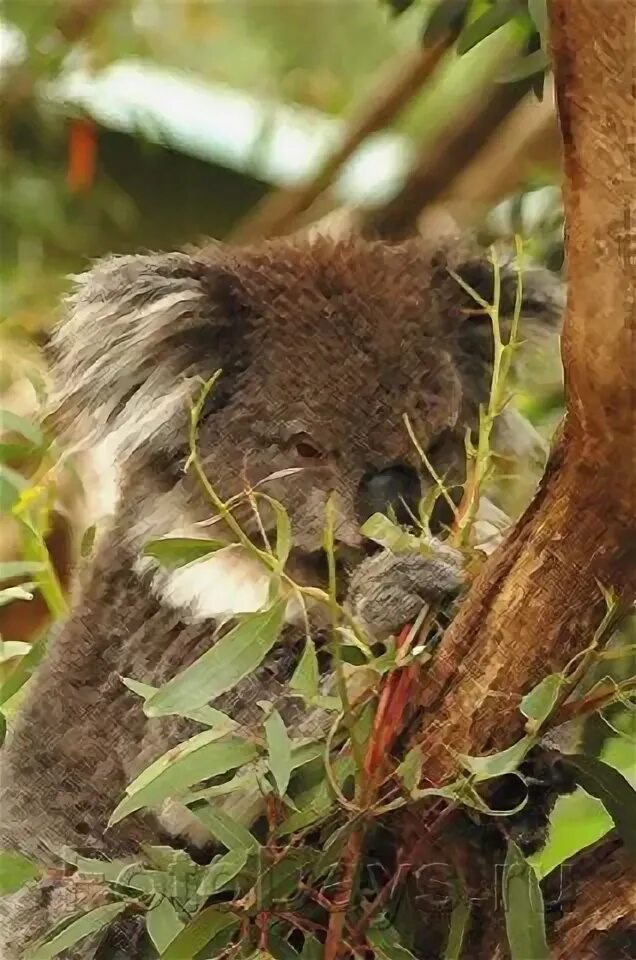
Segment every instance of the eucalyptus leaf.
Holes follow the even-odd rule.
[[[276,642],[283,624],[287,603],[283,598],[264,611],[244,617],[235,627],[217,641],[212,648],[205,653],[185,670],[159,689],[146,703],[146,714],[151,717],[190,711],[201,707],[232,688],[246,676],[256,669]]]
[[[169,945],[183,929],[184,925],[171,901],[165,897],[159,897],[156,903],[151,905],[145,916],[146,929],[150,938],[158,953],[162,955]]]
[[[523,697],[520,706],[521,713],[532,722],[532,727],[537,727],[548,718],[556,703],[566,680],[565,676],[560,673],[554,673],[545,677],[527,694]]]
[[[304,792],[299,796],[293,798],[297,810],[288,817],[277,829],[277,836],[285,836],[307,827],[319,821],[329,814],[335,802],[334,795],[330,784],[325,775],[324,779]],[[354,773],[356,769],[354,759],[348,755],[335,760],[332,765],[332,771],[337,783],[341,788],[346,779]]]
[[[215,907],[208,907],[196,915],[177,935],[170,943],[162,955],[161,960],[192,960],[220,933],[234,927],[238,928],[239,920],[236,915],[226,911],[222,911]]]
[[[464,896],[455,902],[451,915],[448,938],[444,954],[443,960],[460,960],[462,954],[465,938],[470,918],[470,903]]]
[[[40,573],[44,571],[46,566],[43,562],[28,561],[12,561],[0,562],[0,581],[3,581],[20,577],[29,577],[34,574]]]
[[[142,807],[152,806],[167,798],[176,796],[195,783],[227,772],[253,760],[257,755],[256,747],[241,738],[230,738],[219,742],[217,731],[211,730],[199,734],[169,751],[159,758],[128,786],[127,795],[116,808],[110,818],[109,825],[113,825]]]
[[[397,553],[418,551],[422,545],[420,539],[407,531],[382,514],[376,513],[367,520],[361,528],[361,534],[385,548]]]
[[[81,940],[102,930],[129,907],[127,902],[119,902],[101,906],[82,915],[67,925],[60,932],[54,932],[52,937],[41,940],[26,956],[25,960],[49,960],[68,950]]]
[[[404,759],[396,769],[396,774],[402,783],[405,789],[410,793],[417,787],[421,779],[423,764],[422,748],[416,745],[408,751]]]
[[[28,680],[44,655],[46,648],[46,635],[42,635],[32,644],[30,649],[17,663],[0,685],[0,705],[4,704],[16,694]]]
[[[465,26],[457,42],[457,52],[462,56],[484,39],[508,22],[521,8],[520,0],[499,0],[495,4],[474,20]]]
[[[192,720],[214,729],[220,736],[237,729],[238,724],[226,714],[208,705],[185,713],[180,712],[178,715]],[[133,692],[145,700],[149,699],[157,692],[159,688],[128,678],[123,677],[122,682]]]
[[[315,645],[312,639],[308,637],[300,660],[289,682],[290,689],[296,691],[309,700],[318,694],[319,686],[319,670],[316,652]]]
[[[277,710],[272,710],[264,723],[268,750],[270,769],[274,778],[279,796],[283,797],[286,792],[293,767],[292,758],[292,745],[283,720]]]
[[[502,889],[507,936],[512,960],[549,960],[550,953],[546,937],[544,907],[543,897],[537,875],[514,842],[509,839],[507,855],[502,876]]]
[[[543,49],[538,49],[524,57],[517,58],[500,72],[497,78],[498,82],[511,82],[523,80],[545,70],[549,65],[549,59],[546,53]]]
[[[563,762],[573,773],[577,783],[589,794],[601,801],[611,817],[626,847],[632,856],[636,855],[636,791],[624,775],[614,767],[597,758],[581,754],[572,754],[562,757]]]
[[[235,848],[209,865],[206,869],[197,893],[202,897],[208,897],[215,894],[237,877],[245,866],[250,852],[248,848]]]
[[[260,845],[253,835],[243,826],[237,822],[224,811],[207,804],[196,806],[192,811],[200,820],[211,834],[230,851],[243,850],[250,852],[258,852]]]
[[[512,746],[498,753],[483,757],[476,757],[459,754],[459,759],[462,764],[474,777],[476,782],[481,782],[493,778],[502,776],[515,771],[535,742],[533,737],[527,735]]]
[[[221,540],[198,538],[164,537],[147,542],[143,551],[144,555],[151,557],[159,562],[162,566],[172,569],[187,565],[228,547],[228,543]]]

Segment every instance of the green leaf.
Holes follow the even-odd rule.
[[[290,849],[278,860],[268,866],[260,872],[255,887],[256,902],[258,911],[269,909],[274,901],[278,901],[295,896],[298,892],[302,875],[310,863],[313,857],[313,851],[303,847],[303,849]]]
[[[285,509],[281,503],[269,496],[261,494],[261,498],[266,500],[272,508],[276,517],[276,544],[275,553],[281,569],[283,569],[288,559],[292,543],[291,524],[289,517]]]
[[[9,513],[18,501],[22,491],[27,488],[28,484],[24,477],[16,471],[4,464],[0,464],[0,513]]]
[[[367,520],[361,528],[361,534],[385,548],[397,553],[419,551],[422,546],[422,542],[419,538],[408,532],[382,514],[376,513]]]
[[[450,921],[449,934],[443,960],[460,960],[470,917],[470,902],[463,897],[457,900],[453,908]]]
[[[280,797],[285,796],[293,767],[292,758],[292,745],[283,720],[278,711],[273,709],[264,723],[269,757],[269,765]]]
[[[404,787],[409,793],[416,789],[421,779],[423,764],[423,759],[421,747],[416,746],[408,751],[404,759],[396,769],[396,774],[402,783]]]
[[[35,424],[29,420],[5,409],[0,409],[0,430],[3,433],[15,433],[20,435],[27,440],[34,446],[39,447],[43,445],[44,439],[41,429]]]
[[[376,960],[416,960],[415,956],[405,947],[401,943],[399,936],[396,930],[391,926],[376,927],[372,926],[367,933],[367,940],[373,949]]]
[[[457,52],[461,55],[466,53],[480,42],[505,24],[521,9],[519,0],[500,0],[495,5],[464,27],[457,43]]]
[[[432,45],[436,43],[449,33],[451,37],[461,31],[470,7],[471,0],[440,0],[431,15],[426,25],[423,37],[423,44]]]
[[[110,924],[113,920],[127,909],[129,905],[125,901],[101,906],[79,917],[49,939],[45,938],[36,945],[33,950],[26,955],[27,960],[48,960],[71,948],[79,941],[98,932]]]
[[[218,742],[218,731],[210,730],[199,734],[170,750],[155,761],[127,787],[127,796],[120,802],[111,816],[109,827],[142,807],[152,806],[169,797],[173,797],[199,781],[225,773],[255,759],[257,752],[253,745],[239,738],[231,738]]]
[[[19,578],[24,576],[29,577],[34,574],[42,572],[45,568],[45,564],[40,562],[22,561],[10,561],[6,562],[0,562],[0,581]]]
[[[549,960],[550,953],[546,938],[543,896],[537,875],[514,842],[509,840],[507,855],[502,878],[502,889],[507,935],[512,960]]]
[[[288,817],[277,829],[277,836],[284,836],[302,829],[322,819],[328,815],[334,804],[335,800],[330,783],[326,778],[293,799],[297,810]],[[354,773],[356,769],[354,759],[348,755],[337,759],[332,765],[332,771],[337,783],[341,788],[346,779]]]
[[[574,793],[559,797],[550,816],[550,827],[546,845],[528,858],[529,862],[536,871],[541,880],[555,868],[587,847],[597,842],[613,828],[613,820],[601,802],[582,789],[577,789]]]
[[[197,807],[191,811],[197,816],[212,835],[229,850],[233,851],[240,850],[246,850],[250,852],[256,852],[260,849],[260,845],[253,835],[245,827],[238,823],[224,811],[216,808],[209,804]]]
[[[164,685],[146,704],[146,714],[152,717],[199,708],[232,688],[259,665],[275,644],[283,624],[287,601],[280,600],[268,609],[243,619],[188,668]]]
[[[512,82],[522,80],[532,76],[537,73],[542,72],[549,66],[549,58],[542,48],[531,53],[524,57],[517,58],[500,73],[497,78],[498,82]]]
[[[0,608],[18,600],[23,601],[29,601],[33,599],[33,593],[26,589],[24,585],[14,586],[0,590]],[[30,648],[30,644],[23,644],[28,648]],[[30,584],[30,586],[34,586],[34,584]]]
[[[301,960],[323,960],[324,952],[324,947],[312,934],[305,934],[303,946],[301,954]]]
[[[4,743],[6,738],[7,732],[7,721],[6,717],[4,713],[0,712],[0,748]]]
[[[171,942],[162,955],[162,960],[193,960],[197,955],[215,936],[231,927],[238,927],[239,923],[238,917],[231,913],[222,911],[215,907],[208,907],[195,916],[193,920],[184,927]]]
[[[42,872],[38,866],[17,852],[1,852],[0,857],[0,896],[15,892],[27,883],[40,877]]]
[[[172,569],[192,563],[205,557],[221,549],[228,547],[228,543],[220,540],[201,538],[164,537],[147,542],[143,550],[144,555],[154,558],[163,566]]]
[[[239,725],[226,714],[209,706],[205,706],[187,713],[179,713],[179,715],[205,725],[215,730],[220,735],[231,732]],[[123,677],[122,682],[133,692],[146,700],[153,696],[159,688],[128,678]]]
[[[549,32],[549,20],[547,10],[547,5],[546,0],[528,0],[528,11],[541,38],[541,46],[546,50]]]
[[[534,738],[528,735],[510,747],[498,753],[483,757],[475,757],[459,754],[458,757],[463,766],[474,776],[476,782],[481,782],[493,778],[502,776],[515,771],[535,742]]]
[[[618,770],[599,759],[581,754],[573,754],[562,757],[563,762],[570,768],[577,782],[587,793],[601,801],[610,815],[626,847],[632,855],[636,855],[636,792],[628,780]]]
[[[0,685],[0,705],[4,704],[14,696],[28,680],[44,655],[46,648],[46,635],[43,635],[31,645],[29,652],[21,658],[5,679]]]
[[[562,673],[555,673],[547,676],[527,694],[523,698],[520,705],[521,713],[531,721],[529,728],[536,729],[545,721],[553,710],[566,679]]]
[[[300,660],[289,682],[289,688],[296,691],[309,700],[318,694],[319,686],[319,670],[316,652],[315,645],[312,639],[308,637]]]
[[[208,897],[214,895],[233,880],[245,867],[249,853],[248,848],[234,848],[207,867],[197,893],[202,897]]]
[[[146,929],[150,938],[158,953],[162,955],[168,946],[183,929],[184,925],[175,908],[167,897],[160,897],[157,903],[151,906],[146,913],[145,918]]]

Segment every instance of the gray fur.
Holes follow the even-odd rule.
[[[67,623],[62,626],[32,684],[3,751],[0,805],[0,845],[57,866],[63,845],[111,856],[134,855],[140,842],[157,839],[157,819],[151,814],[134,815],[108,831],[105,823],[128,783],[152,760],[194,732],[195,724],[173,718],[145,720],[139,700],[120,683],[122,675],[160,686],[215,643],[217,623],[205,611],[169,602],[153,572],[138,563],[144,537],[184,529],[209,518],[211,509],[191,473],[183,473],[187,456],[187,402],[198,380],[225,371],[202,415],[199,448],[209,477],[224,500],[278,472],[263,489],[286,504],[294,538],[293,571],[303,583],[321,582],[312,560],[321,543],[325,506],[331,491],[337,506],[336,538],[349,557],[363,557],[357,496],[364,473],[393,463],[419,464],[401,419],[407,413],[421,444],[451,481],[462,479],[465,427],[474,427],[477,405],[485,399],[491,372],[488,320],[468,315],[472,304],[448,272],[456,269],[487,298],[492,291],[492,270],[478,255],[456,244],[437,250],[417,240],[394,247],[352,239],[340,242],[279,239],[246,251],[215,246],[202,252],[117,258],[104,261],[79,280],[54,344],[58,390],[53,418],[68,437],[84,444],[106,443],[118,470],[119,495],[115,513]],[[383,553],[362,562],[352,576],[348,603],[370,631],[381,638],[415,615],[422,603],[458,588],[461,578],[455,554],[432,543],[431,555],[412,557]],[[309,714],[282,696],[303,644],[303,631],[290,622],[282,640],[255,673],[216,703],[249,730],[262,720],[258,699],[276,702],[292,730],[303,735],[325,728],[325,715]],[[28,938],[66,913],[73,882],[65,879],[53,898],[35,887],[0,901],[0,957],[17,960]],[[533,315],[553,323],[560,311],[560,291],[540,274],[525,287]],[[325,452],[321,462],[300,463],[289,433],[306,433]],[[248,502],[235,513],[249,536],[258,536],[259,526]],[[502,307],[509,316],[514,299],[511,273],[506,273]],[[261,523],[271,535],[275,518],[264,506]],[[87,944],[78,956],[93,957],[95,944]],[[233,536],[216,525],[210,535]],[[294,465],[303,467],[300,473],[280,474]],[[316,631],[323,623],[310,612]]]

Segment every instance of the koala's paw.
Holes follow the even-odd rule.
[[[428,553],[394,553],[389,550],[384,550],[364,561],[356,568],[351,580],[348,593],[347,604],[352,615],[363,628],[374,637],[381,639],[397,633],[403,625],[413,622],[424,604],[438,601],[456,594],[465,583],[464,560],[460,552],[434,541]]]

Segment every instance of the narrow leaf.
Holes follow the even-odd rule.
[[[592,796],[601,801],[610,815],[625,845],[632,855],[636,855],[636,817],[633,813],[636,809],[636,792],[628,780],[614,767],[596,758],[580,754],[572,754],[561,758],[572,771],[578,784]]]
[[[231,689],[258,666],[275,644],[283,624],[287,604],[285,600],[279,600],[271,608],[243,619],[208,651],[185,670],[159,689],[157,693],[146,702],[146,714],[152,717],[199,708]]]
[[[527,694],[523,698],[520,705],[520,710],[532,723],[533,728],[539,727],[547,718],[553,709],[566,679],[563,674],[557,673],[547,676]]]
[[[269,765],[280,797],[285,796],[293,767],[292,756],[292,745],[282,718],[277,710],[272,710],[264,724],[267,742],[269,758]]]
[[[163,755],[128,786],[126,796],[111,815],[109,825],[113,825],[142,807],[152,806],[169,797],[173,797],[199,781],[225,773],[255,759],[257,752],[253,745],[239,738],[231,738],[217,743],[217,732],[213,730],[201,733]]]
[[[520,8],[518,0],[501,0],[496,4],[476,19],[464,27],[457,43],[457,52],[461,55],[466,53],[480,42],[509,21]]]
[[[208,897],[217,893],[237,876],[245,866],[249,853],[248,848],[234,848],[215,862],[209,865],[206,870],[197,893],[202,897]]]
[[[215,729],[218,735],[223,735],[236,729],[239,725],[226,714],[209,706],[205,706],[188,712],[180,712],[179,715]],[[128,678],[122,678],[122,682],[133,692],[146,700],[153,696],[159,688]]]
[[[316,652],[315,645],[312,639],[308,637],[305,646],[302,656],[289,682],[289,688],[296,691],[309,700],[318,694],[319,686],[319,670]]]
[[[27,883],[40,877],[41,871],[38,866],[19,853],[9,851],[0,853],[0,896],[15,892]]]
[[[547,45],[549,26],[549,22],[547,10],[547,4],[546,0],[528,0],[528,11],[541,38],[541,46],[546,49]]]
[[[502,888],[507,935],[512,960],[548,960],[550,953],[546,938],[543,896],[537,875],[514,842],[509,840],[508,849],[502,880]]]
[[[6,562],[0,562],[0,581],[3,581],[25,576],[29,578],[32,574],[41,573],[45,568],[45,564],[41,562],[21,561],[10,561]]]
[[[396,774],[401,781],[404,787],[409,793],[416,789],[421,779],[423,764],[423,759],[421,747],[416,746],[409,750],[401,764],[396,768]]]
[[[475,778],[476,782],[484,781],[495,777],[499,777],[515,771],[535,742],[534,737],[526,736],[505,750],[489,756],[481,757],[476,757],[460,754],[459,759],[462,764]]]
[[[46,635],[43,635],[31,645],[29,652],[22,657],[0,685],[0,705],[4,704],[14,696],[29,679],[33,671],[44,655],[46,648]]]
[[[172,569],[192,563],[228,546],[227,542],[211,539],[197,538],[164,537],[147,542],[143,551],[144,555],[154,558],[163,566]]]
[[[279,827],[276,833],[280,836],[284,836],[302,829],[324,818],[333,807],[335,800],[330,783],[326,778],[293,799],[297,810],[288,817]],[[353,758],[349,756],[337,758],[331,767],[337,783],[341,787],[346,779],[354,773],[356,768]]]
[[[167,897],[160,897],[155,905],[152,905],[146,913],[145,918],[146,928],[149,936],[158,953],[162,955],[169,945],[184,928],[184,924],[181,920],[175,908]]]
[[[79,917],[49,939],[45,939],[35,946],[33,950],[26,955],[28,960],[49,960],[67,950],[86,937],[98,932],[108,925],[129,907],[126,902],[119,902],[99,907]]]
[[[457,900],[453,908],[451,916],[448,939],[444,955],[444,960],[460,960],[470,917],[470,904],[467,899],[463,898]]]
[[[193,960],[213,938],[223,931],[234,926],[238,927],[239,921],[236,915],[218,909],[214,907],[208,907],[195,916],[193,920],[184,927],[171,942],[162,955],[162,960]]]
[[[209,804],[195,807],[192,811],[201,821],[213,836],[229,850],[246,850],[250,852],[257,852],[260,846],[252,834],[243,826],[235,821],[224,811],[216,808]]]
[[[539,49],[525,56],[514,60],[511,64],[501,71],[497,78],[498,82],[512,82],[525,79],[539,72],[543,72],[549,65],[549,60],[547,55],[543,49]]]
[[[324,952],[324,947],[312,934],[305,934],[301,956],[301,960],[323,960]]]
[[[31,648],[31,644],[19,641],[4,641],[0,639],[0,664],[16,658],[22,657],[29,653]],[[0,591],[0,601],[2,595]]]
[[[419,538],[407,532],[383,514],[377,513],[371,516],[361,528],[361,533],[367,538],[396,553],[420,550],[421,542]]]

